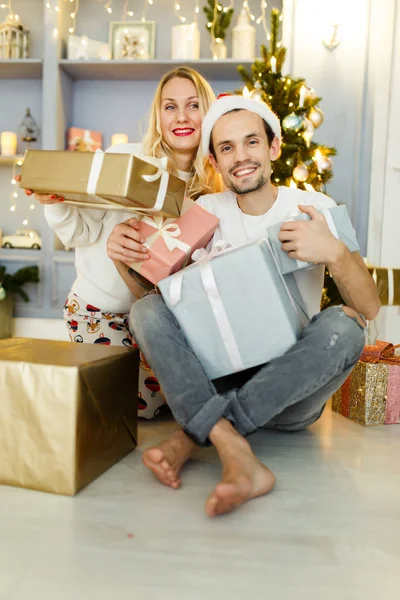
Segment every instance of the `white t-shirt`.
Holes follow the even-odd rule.
[[[235,193],[231,191],[227,191],[217,194],[211,194],[200,197],[197,202],[207,210],[219,218],[220,222],[212,240],[212,247],[220,240],[226,240],[231,246],[235,247],[267,237],[267,230],[270,226],[283,221],[291,213],[296,210],[299,204],[306,205],[315,205],[328,208],[336,206],[335,202],[327,196],[318,192],[307,192],[297,189],[285,187],[278,187],[278,193],[275,203],[265,214],[256,216],[243,213],[238,204]],[[324,266],[321,265],[313,269],[298,271],[294,275],[307,310],[310,317],[320,311],[320,303],[323,286],[324,272]]]
[[[62,203],[58,203],[44,206],[45,219],[66,247],[75,247],[75,264],[77,276],[72,286],[72,291],[88,303],[98,308],[104,312],[123,313],[129,312],[131,305],[136,299],[127,287],[118,272],[113,262],[107,255],[107,242],[114,226],[132,217],[132,213],[128,212],[82,208]],[[143,157],[142,144],[119,144],[109,148],[107,152],[126,154],[133,154]],[[191,175],[179,171],[179,178],[187,180]]]

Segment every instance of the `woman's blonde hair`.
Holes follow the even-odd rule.
[[[195,70],[185,66],[181,66],[165,74],[159,83],[150,110],[148,130],[143,139],[143,150],[145,155],[157,157],[168,156],[175,170],[177,169],[172,150],[162,136],[160,115],[161,111],[161,101],[162,91],[167,82],[176,78],[187,79],[193,83],[198,93],[200,114],[202,119],[215,99],[215,95],[211,87],[205,79]],[[223,188],[220,176],[214,170],[207,158],[203,158],[200,146],[193,158],[193,162],[190,178],[187,185],[187,195],[194,199],[203,194],[219,192]]]

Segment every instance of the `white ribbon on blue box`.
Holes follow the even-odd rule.
[[[261,240],[234,249],[214,248],[210,255],[193,255],[200,260],[183,270],[159,282],[159,287],[167,306],[174,314],[194,352],[202,365],[207,376],[211,380],[256,366],[261,365],[282,354],[294,344],[307,320],[301,306],[301,297],[292,275],[286,280],[280,274],[268,240]]]
[[[332,235],[343,242],[351,252],[359,251],[359,246],[357,240],[355,231],[352,225],[345,205],[340,205],[335,207],[327,208],[316,205],[315,208],[324,216]],[[278,223],[269,227],[267,233],[276,259],[282,274],[286,274],[303,269],[314,268],[319,265],[312,263],[304,262],[290,257],[287,252],[281,249],[282,243],[278,238],[282,223]],[[283,222],[299,220],[310,220],[310,216],[300,211],[296,211],[289,214]]]

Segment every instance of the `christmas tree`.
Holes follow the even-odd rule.
[[[280,119],[282,128],[281,154],[273,164],[272,182],[278,185],[296,187],[309,191],[325,191],[325,185],[332,177],[332,163],[330,157],[336,154],[336,149],[312,141],[315,130],[323,123],[324,115],[318,105],[321,100],[306,84],[305,80],[282,74],[286,54],[286,50],[279,40],[282,16],[278,9],[271,9],[271,29],[269,35],[269,50],[265,45],[261,46],[261,60],[256,60],[251,67],[251,73],[240,65],[238,69],[246,85],[242,93],[254,99],[266,102]],[[334,304],[340,304],[342,300],[336,286],[326,268],[321,308],[324,309]]]
[[[266,102],[280,119],[282,127],[282,137],[281,154],[274,163],[272,181],[279,185],[296,187],[310,191],[325,191],[325,184],[332,178],[332,163],[330,157],[336,154],[336,149],[312,142],[315,129],[323,123],[324,117],[322,110],[318,106],[321,98],[317,97],[313,89],[308,88],[304,79],[297,79],[282,73],[286,52],[279,39],[282,17],[279,9],[271,9],[271,19],[270,44],[268,49],[262,44],[261,49],[261,60],[256,60],[251,67],[251,73],[240,65],[238,69],[246,85],[242,94]]]

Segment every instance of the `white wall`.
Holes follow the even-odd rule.
[[[325,114],[325,122],[315,133],[314,140],[323,144],[335,146],[339,152],[333,163],[334,177],[326,191],[337,201],[346,203],[351,214],[364,254],[366,250],[368,222],[369,184],[371,153],[371,133],[372,121],[369,114],[370,108],[366,91],[368,84],[368,46],[370,22],[370,0],[285,0],[284,14],[288,19],[292,17],[292,22],[285,25],[293,30],[289,59],[293,76],[305,78],[309,86],[314,88],[318,96],[322,96],[321,107]],[[339,34],[342,40],[338,47],[331,52],[321,43],[333,8],[340,22]]]

